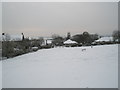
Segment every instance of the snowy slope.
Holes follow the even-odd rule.
[[[118,86],[118,45],[105,45],[103,46],[94,46],[93,48],[89,47],[83,47],[65,48],[57,48],[41,50],[37,51],[38,52],[31,53],[6,60],[3,61],[3,88],[117,88]],[[81,50],[85,48],[87,49],[83,51]]]

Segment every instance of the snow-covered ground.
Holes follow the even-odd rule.
[[[6,60],[4,60],[2,64],[3,72],[3,88],[118,88],[118,45],[105,45],[101,46],[94,46],[93,48],[89,47],[81,47],[65,48],[67,47],[61,48],[57,48],[40,50],[36,52],[27,54],[13,58]]]

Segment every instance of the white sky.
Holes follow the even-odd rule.
[[[26,2],[21,3],[17,2],[19,3],[3,3],[3,9],[2,7],[3,13],[3,32],[5,32],[13,34],[18,34],[22,32],[26,34],[24,35],[31,36],[50,36],[53,34],[58,34],[63,36],[66,35],[67,32],[71,32],[71,34],[83,33],[81,32],[86,31],[87,31],[90,33],[97,33],[103,35],[108,35],[112,34],[113,31],[118,29],[118,3],[113,2],[109,2],[105,3],[106,2],[101,3],[99,2],[97,3],[93,2],[87,3],[89,2],[84,3],[80,2],[56,2],[48,3],[50,2],[44,3],[41,2],[37,3],[24,3]],[[109,0],[105,0],[103,1],[107,1]],[[114,0],[110,0],[108,1],[112,1]],[[53,0],[49,0],[51,1]],[[72,1],[74,0],[70,0]],[[95,0],[91,0],[93,1]]]

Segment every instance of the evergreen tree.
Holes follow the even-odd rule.
[[[66,37],[67,40],[71,38],[71,35],[69,31],[67,34],[67,39]]]
[[[25,39],[24,36],[23,32],[22,35],[22,41]]]

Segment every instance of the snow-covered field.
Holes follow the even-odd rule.
[[[27,54],[13,58],[6,60],[4,60],[2,64],[3,72],[3,88],[118,88],[118,45],[104,45],[102,46],[94,46],[93,48],[89,47],[81,47],[67,48],[65,47],[49,49],[40,50],[36,52]],[[81,51],[83,50],[81,49],[87,49],[85,50]]]

